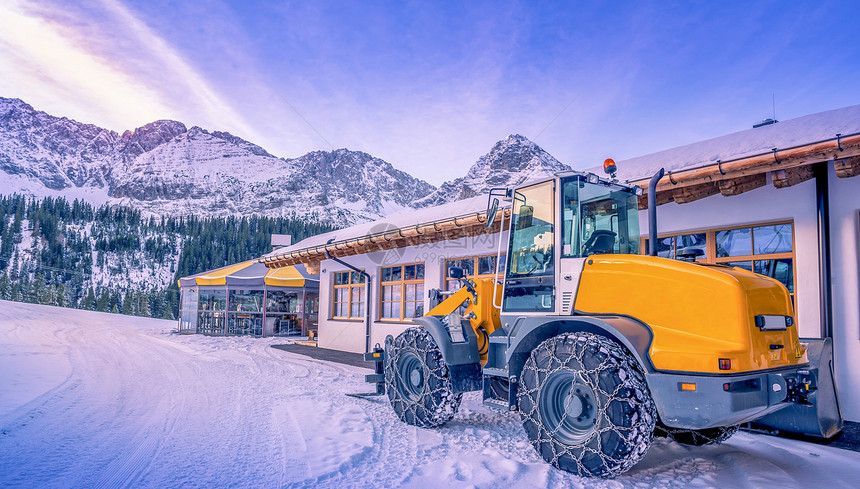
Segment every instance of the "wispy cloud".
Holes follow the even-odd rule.
[[[51,5],[37,5],[14,1],[0,6],[0,59],[8,69],[0,88],[6,94],[17,95],[34,104],[48,106],[65,115],[74,115],[86,122],[100,123],[114,129],[131,128],[157,119],[170,117],[219,129],[234,131],[245,138],[260,141],[261,135],[246,118],[176,51],[126,7],[116,0],[104,0],[90,8],[96,8],[102,24],[95,33],[85,28],[87,10],[80,12],[80,18],[62,17],[56,14]]]

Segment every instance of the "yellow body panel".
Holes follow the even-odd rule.
[[[493,306],[494,288],[498,298],[502,296],[502,286],[489,279],[471,279],[477,298],[477,303],[471,291],[466,287],[462,287],[446,299],[428,311],[424,316],[444,316],[457,312],[462,305],[466,305],[464,317],[468,318],[471,326],[478,336],[478,346],[481,356],[481,364],[485,363],[487,359],[487,345],[485,337],[482,331],[488,336],[501,326],[498,308]]]
[[[794,316],[788,291],[778,281],[737,268],[722,266],[708,266],[656,257],[633,255],[597,255],[589,258],[584,266],[575,303],[576,310],[588,313],[624,314],[643,321],[653,330],[654,337],[650,350],[651,361],[658,370],[713,373],[737,373],[790,366],[807,362],[805,347],[800,344],[796,324],[783,331],[761,331],[755,324],[755,315]],[[730,359],[732,369],[719,370],[719,359]],[[771,349],[771,344],[784,345],[782,349]]]

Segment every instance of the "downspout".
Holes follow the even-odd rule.
[[[820,329],[822,338],[832,338],[833,334],[832,313],[831,257],[828,169],[832,160],[815,165],[814,174],[816,185],[816,193],[818,240],[819,279],[820,285]]]
[[[661,168],[657,173],[653,175],[649,183],[647,196],[648,204],[649,239],[649,256],[657,256],[657,224],[656,209],[657,205],[656,200],[656,188],[659,181],[665,174],[664,168]]]
[[[366,297],[365,316],[366,344],[365,353],[371,353],[371,325],[370,321],[371,299],[371,277],[368,273],[353,266],[331,255],[327,247],[334,239],[334,238],[329,239],[324,248],[326,257],[331,260],[351,270],[361,274],[365,277],[366,283]]]

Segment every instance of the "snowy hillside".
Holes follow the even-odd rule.
[[[439,430],[420,429],[401,424],[385,400],[360,400],[344,394],[369,390],[362,377],[368,370],[319,361],[269,347],[285,340],[273,338],[182,336],[171,334],[175,322],[0,301],[0,478],[0,487],[166,487],[463,488],[486,487],[525,488],[766,488],[850,488],[860,479],[860,454],[798,441],[740,433],[721,446],[687,447],[658,438],[637,467],[613,480],[589,480],[558,471],[545,464],[527,441],[517,415],[484,408],[477,393],[466,394],[457,417]]]
[[[373,219],[409,207],[414,200],[435,190],[433,186],[396,169],[389,163],[364,153],[342,149],[329,152],[313,152],[296,159],[279,159],[258,146],[228,133],[187,127],[182,122],[161,120],[122,134],[109,130],[40,112],[18,99],[0,98],[0,179],[4,194],[19,192],[37,196],[80,197],[98,204],[106,202],[126,205],[157,215],[195,214],[201,216],[258,215],[300,218],[341,225]]]
[[[71,202],[63,198],[45,198],[37,200],[19,195],[11,197],[0,195],[0,299],[164,318],[175,318],[179,302],[175,281],[180,277],[255,258],[271,249],[270,238],[271,234],[288,234],[298,239],[330,231],[332,227],[281,218],[251,217],[210,218],[176,217],[144,218],[141,211],[107,204],[96,207],[78,200]]]
[[[571,169],[570,167],[560,162],[533,142],[520,135],[510,135],[495,145],[489,153],[481,157],[469,170],[466,176],[442,184],[438,190],[415,203],[416,207],[432,206],[476,196],[485,193],[492,187],[509,187]]]

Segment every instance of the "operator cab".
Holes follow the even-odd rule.
[[[638,195],[642,194],[642,188],[603,179],[592,173],[564,172],[551,179],[506,192],[512,204],[506,275],[504,285],[503,312],[566,313],[556,302],[559,288],[563,300],[575,291],[584,261],[588,256],[598,254],[639,254]]]

